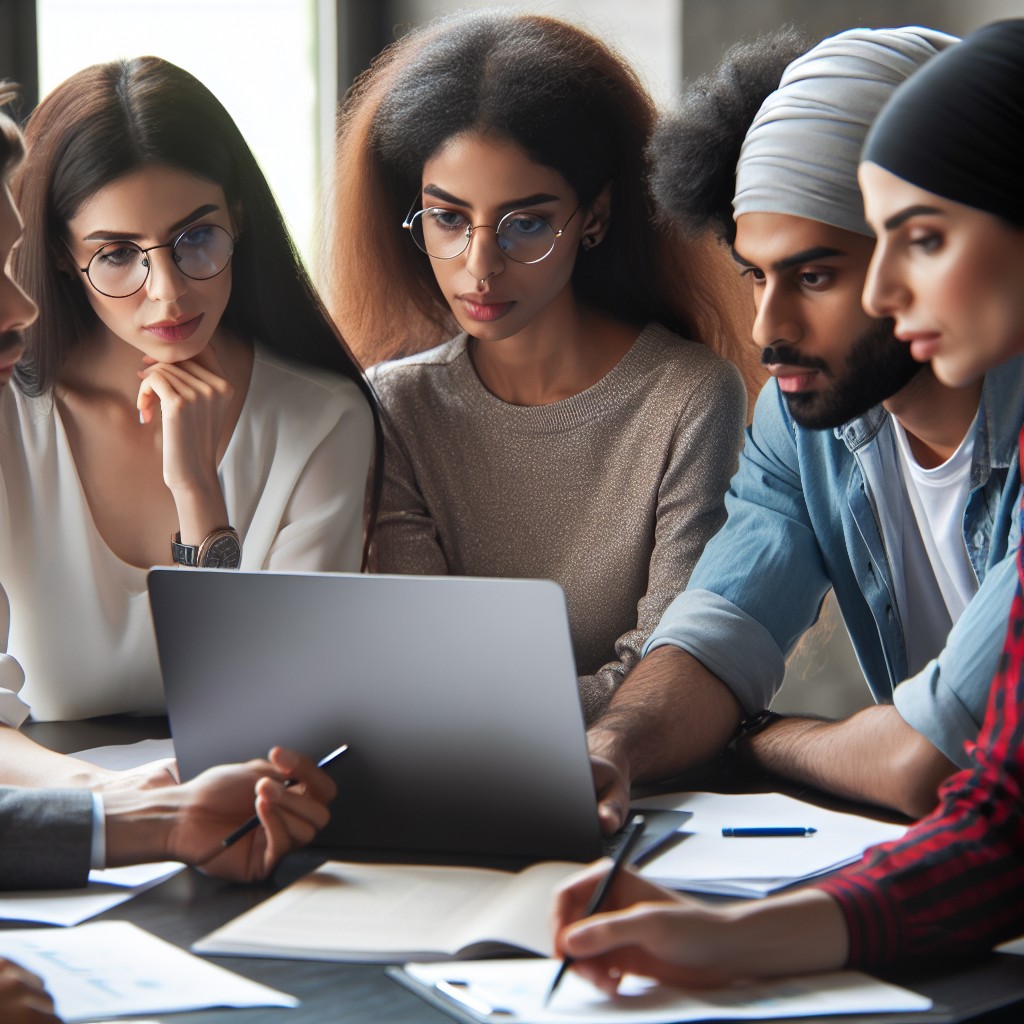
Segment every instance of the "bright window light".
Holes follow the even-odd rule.
[[[88,0],[37,0],[40,90],[42,96],[77,70],[97,62],[153,54],[179,65],[198,77],[228,109],[250,146],[269,181],[299,248],[309,262],[320,190],[321,124],[318,111],[318,41],[316,0]]]

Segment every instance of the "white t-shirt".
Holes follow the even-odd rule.
[[[978,589],[978,580],[970,560],[963,534],[964,515],[970,490],[970,479],[977,425],[977,416],[955,453],[945,463],[930,469],[923,468],[914,457],[904,427],[894,420],[902,474],[915,519],[927,552],[931,568],[952,621],[956,622]]]
[[[874,495],[880,525],[894,574],[895,599],[903,627],[909,674],[917,673],[945,644],[950,629],[979,586],[962,537],[976,427],[971,427],[954,457],[934,470],[922,470],[911,453],[905,431],[894,417],[889,417],[889,440],[879,437],[879,456],[894,468],[884,476],[903,482],[897,493]],[[921,498],[916,483],[922,477],[945,481],[925,491],[932,499],[939,498],[941,509]],[[941,497],[935,493],[948,486],[952,492]],[[960,568],[952,575],[949,567]]]
[[[0,397],[0,575],[11,604],[9,651],[23,666],[26,680],[20,694],[37,720],[70,720],[117,713],[163,713],[164,701],[146,588],[146,570],[120,561],[96,530],[58,411],[50,398],[28,399],[12,385]],[[230,521],[242,539],[242,570],[357,571],[362,543],[364,493],[374,443],[371,409],[354,383],[337,375],[288,364],[257,348],[249,389],[229,445],[218,469]],[[0,721],[18,725],[16,699],[0,678]]]

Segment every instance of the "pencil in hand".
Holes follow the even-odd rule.
[[[619,872],[624,865],[628,864],[631,855],[642,835],[645,827],[645,818],[641,815],[636,815],[626,828],[626,836],[615,855],[611,868],[600,884],[596,888],[583,914],[584,918],[591,916],[599,910]],[[545,1008],[549,1003],[566,972],[575,960],[572,956],[566,956],[562,961],[543,1002]]]

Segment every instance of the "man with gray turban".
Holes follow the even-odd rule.
[[[768,37],[730,52],[716,73],[691,87],[677,116],[664,122],[655,142],[657,196],[668,213],[695,231],[717,224],[754,291],[754,337],[771,377],[759,399],[727,501],[728,522],[707,546],[689,581],[649,639],[644,658],[588,734],[605,829],[621,821],[631,782],[667,777],[720,752],[733,737],[738,750],[769,770],[854,799],[890,806],[917,818],[933,808],[940,782],[967,760],[963,745],[977,736],[1014,586],[1015,508],[1020,481],[1016,435],[1024,415],[1024,385],[1011,366],[996,368],[972,389],[947,389],[893,337],[891,321],[873,321],[861,308],[861,294],[874,240],[865,218],[856,175],[861,147],[872,121],[895,88],[953,38],[925,28],[841,32],[788,63],[776,90],[762,103],[756,87],[792,57],[792,34]],[[766,710],[783,680],[785,658],[816,619],[829,589],[834,593],[876,705],[837,723],[779,715]]]

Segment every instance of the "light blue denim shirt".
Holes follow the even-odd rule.
[[[643,651],[674,644],[692,654],[728,685],[748,714],[768,705],[783,681],[785,659],[801,636],[817,619],[824,597],[833,589],[866,680],[876,702],[894,701],[902,716],[959,766],[967,764],[963,744],[976,738],[1004,637],[1007,617],[1017,580],[1015,557],[1021,539],[1017,513],[1020,494],[1018,434],[1024,421],[1024,358],[1020,357],[988,373],[983,389],[963,529],[967,550],[981,587],[950,633],[944,649],[909,679],[904,633],[894,595],[893,572],[870,495],[901,493],[898,466],[878,457],[879,435],[889,416],[880,406],[834,430],[809,430],[796,426],[774,379],[762,389],[727,498],[728,521],[706,547],[685,590],[669,606]]]

